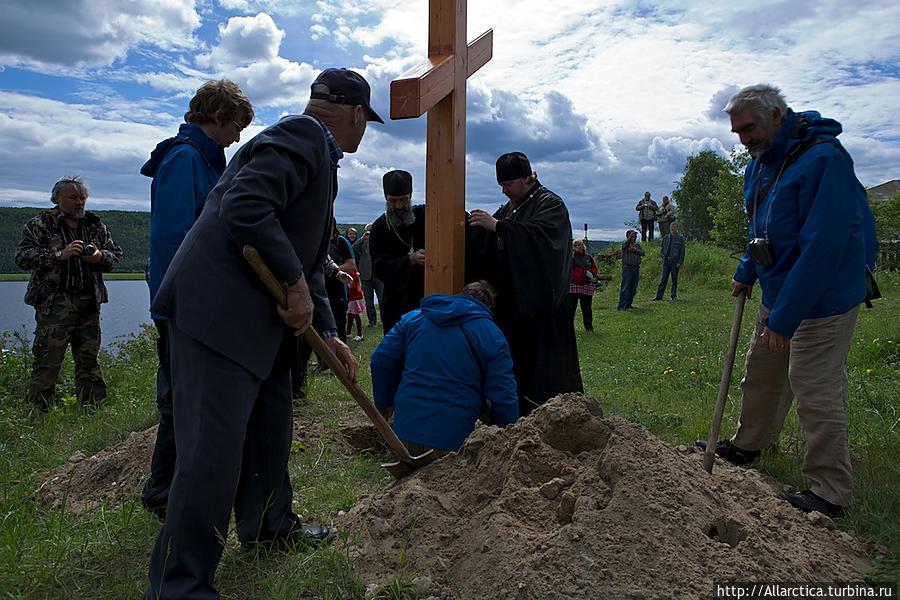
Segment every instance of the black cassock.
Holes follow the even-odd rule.
[[[412,206],[416,221],[409,227],[395,227],[388,222],[386,215],[382,214],[373,224],[370,233],[369,246],[374,275],[384,283],[384,298],[380,298],[383,330],[385,334],[398,322],[403,314],[418,308],[424,294],[424,266],[410,266],[408,254],[425,247],[425,205]]]
[[[524,415],[556,395],[565,392],[583,392],[574,327],[568,308],[568,294],[572,256],[572,230],[566,206],[556,194],[537,183],[515,211],[508,202],[493,215],[498,221],[496,233],[473,227],[470,232],[471,251],[467,253],[467,280],[485,278],[494,286],[498,294],[495,317],[510,346],[519,396],[520,413]]]

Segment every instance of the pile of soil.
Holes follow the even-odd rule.
[[[137,498],[149,473],[157,428],[156,426],[143,431],[130,433],[125,440],[88,457],[81,451],[75,452],[67,462],[44,473],[39,478],[40,484],[32,494],[46,506],[56,509],[64,505],[67,512],[79,514],[98,508],[102,503],[108,505],[119,505]],[[349,451],[376,450],[384,449],[377,432],[372,424],[351,418],[338,426],[339,438]],[[324,436],[322,424],[315,420],[294,419],[293,438],[295,442],[308,445]]]
[[[864,543],[845,532],[836,531],[831,520],[816,512],[808,516],[775,497],[780,486],[756,472],[717,462],[712,476],[702,470],[702,454],[690,448],[665,444],[640,427],[616,417],[603,418],[601,408],[593,398],[572,394],[559,396],[510,428],[482,427],[475,431],[460,450],[359,503],[338,522],[356,542],[354,562],[364,582],[381,584],[398,571],[413,579],[421,597],[522,599],[619,598],[710,598],[714,581],[855,581],[870,568]]]

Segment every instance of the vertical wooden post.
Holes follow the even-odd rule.
[[[452,56],[453,87],[451,92],[429,111],[427,119],[426,207],[426,261],[425,294],[458,292],[464,283],[465,179],[466,31],[466,8],[464,0],[430,0],[429,41],[428,56]]]

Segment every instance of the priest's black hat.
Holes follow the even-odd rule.
[[[532,169],[526,154],[519,152],[513,152],[502,155],[498,158],[496,164],[497,183],[501,183],[517,179],[526,178],[532,175]]]
[[[412,194],[412,177],[409,172],[401,170],[393,170],[384,174],[383,181],[384,194],[387,196],[402,196]]]

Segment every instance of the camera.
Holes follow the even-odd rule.
[[[89,244],[84,245],[83,250],[82,248],[81,256],[88,256],[92,255],[96,252],[96,248],[93,244],[87,243]]]
[[[748,248],[751,256],[756,264],[765,268],[770,268],[774,262],[767,238],[751,238],[748,244]]]

